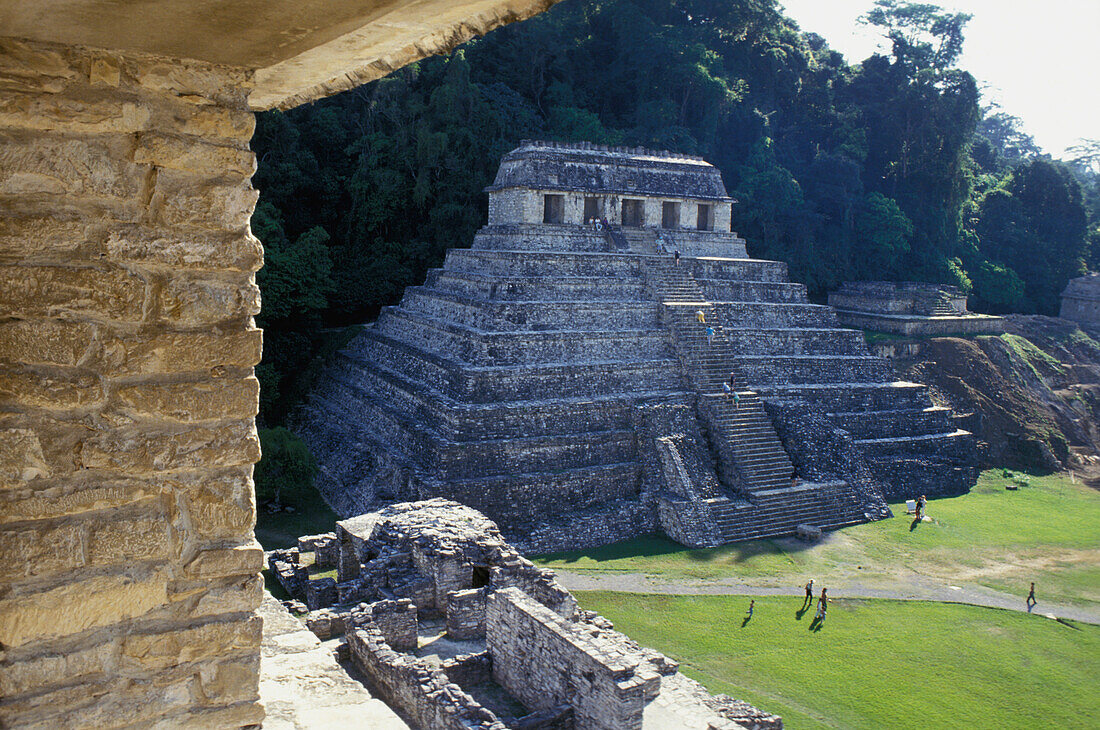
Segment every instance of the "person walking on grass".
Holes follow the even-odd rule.
[[[1035,584],[1033,581],[1030,585],[1030,590],[1026,600],[1027,608],[1029,614],[1037,603],[1035,596]]]
[[[754,599],[750,599],[750,604],[748,608],[747,615],[748,618],[752,618],[753,615],[755,602]]]
[[[805,586],[805,593],[804,606],[808,606],[812,605],[813,601],[813,584],[814,582],[812,578]]]
[[[816,618],[820,620],[824,620],[826,615],[828,599],[826,592],[827,588],[823,588],[818,603]]]

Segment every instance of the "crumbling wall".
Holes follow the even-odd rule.
[[[609,652],[577,624],[566,621],[515,588],[492,592],[488,601],[486,628],[487,645],[493,660],[493,679],[532,710],[546,710],[563,703],[572,704],[576,730],[629,730],[642,727],[644,705],[647,698],[656,694],[660,681],[658,673],[639,671],[638,661],[632,662],[614,647]]]
[[[260,306],[254,275],[263,254],[248,225],[257,195],[249,183],[256,161],[248,146],[255,122],[246,105],[250,79],[244,71],[198,63],[4,39],[0,43],[0,534],[0,638],[5,662],[0,682],[0,726],[97,727],[152,724],[230,727],[258,723],[264,715],[257,701],[262,553],[252,536],[255,514],[251,466],[260,456],[255,427],[261,336],[252,321]]]
[[[348,633],[348,646],[357,666],[365,673],[372,687],[386,703],[399,709],[411,718],[418,726],[435,730],[509,730],[492,712],[484,708],[458,686],[440,669],[430,667],[416,658],[393,650],[376,627],[369,624]]]

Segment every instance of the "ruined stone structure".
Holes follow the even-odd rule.
[[[845,282],[840,289],[829,294],[829,303],[836,311],[838,319],[844,326],[910,336],[1001,334],[1005,331],[1003,317],[972,313],[967,310],[967,297],[957,287],[916,282]]]
[[[536,567],[505,542],[497,526],[476,511],[445,499],[404,503],[339,522],[335,533],[301,538],[299,548],[271,552],[270,566],[288,592],[309,604],[305,622],[321,639],[344,634],[348,655],[376,693],[416,726],[438,730],[646,730],[734,730],[738,728],[781,729],[781,719],[725,696],[710,696],[701,686],[678,673],[677,663],[616,633],[608,620],[579,608],[572,595],[555,581],[553,571]],[[335,568],[337,578],[318,576]]]
[[[840,328],[831,308],[808,304],[803,286],[788,282],[784,263],[747,259],[744,242],[729,230],[729,200],[717,170],[701,160],[668,153],[526,142],[504,158],[490,193],[490,218],[469,249],[451,249],[444,264],[340,353],[297,423],[321,465],[320,489],[340,514],[358,514],[380,502],[446,496],[486,512],[524,549],[541,551],[607,543],[659,529],[687,545],[710,545],[765,535],[793,534],[800,523],[829,528],[884,516],[883,492],[890,496],[963,492],[974,479],[971,435],[954,428],[948,410],[932,406],[922,385],[897,382],[888,362],[868,355],[860,333]],[[607,218],[613,226],[604,232],[583,224],[592,216]],[[678,265],[658,248],[685,253]],[[723,391],[733,372],[736,397]]]
[[[251,320],[260,305],[252,274],[262,263],[260,244],[248,231],[256,194],[249,183],[256,161],[248,146],[256,109],[291,106],[351,86],[553,4],[550,0],[302,2],[276,7],[267,2],[195,3],[177,0],[141,4],[80,0],[0,0],[0,553],[4,557],[0,585],[0,726],[50,728],[139,726],[217,728],[251,725],[264,717],[257,696],[261,551],[254,540],[253,464],[260,455],[253,422],[258,400],[253,368],[260,358],[261,335]]]
[[[1060,315],[1061,319],[1067,319],[1087,327],[1096,328],[1100,327],[1100,273],[1090,273],[1086,275],[1070,280],[1062,294]]]

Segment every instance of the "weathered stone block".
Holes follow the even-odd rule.
[[[68,81],[75,78],[77,74],[66,59],[58,50],[38,44],[27,43],[10,38],[2,38],[0,42],[0,89],[30,91],[42,93],[55,93],[66,87]]]
[[[197,618],[203,616],[216,616],[222,613],[250,613],[259,608],[264,595],[264,580],[259,574],[220,579],[212,579],[208,578],[189,583],[191,587],[199,586],[203,589],[199,591],[193,607],[189,608],[188,614]]]
[[[217,324],[226,320],[241,320],[258,314],[260,310],[260,291],[250,274],[242,276],[218,278],[189,275],[176,277],[167,282],[160,294],[160,307],[159,318],[168,323],[186,326]]]
[[[134,519],[119,515],[106,524],[88,524],[88,563],[92,565],[108,565],[140,560],[167,560],[175,556],[177,549],[174,543],[172,530],[167,521],[167,514]]]
[[[167,226],[201,227],[214,230],[233,231],[244,231],[248,225],[259,193],[246,182],[230,184],[214,182],[186,172],[171,170],[161,170],[157,176],[154,191],[149,207],[156,212],[156,221]],[[0,178],[0,193],[3,193],[3,182]]]
[[[250,150],[210,144],[193,139],[187,139],[151,132],[141,135],[134,156],[134,161],[143,164],[150,164],[163,168],[212,175],[225,175],[233,177],[248,178],[254,174],[256,167],[255,155]]]
[[[89,315],[99,318],[121,322],[139,322],[142,318],[147,286],[142,278],[122,269],[99,267],[78,268],[57,266],[0,266],[0,316],[15,314],[25,317],[53,317],[71,315]]]
[[[40,320],[0,322],[0,362],[5,361],[20,363],[27,365],[49,365],[70,366],[78,364],[88,351],[95,338],[96,327],[90,324]]]
[[[52,409],[69,409],[87,407],[101,402],[104,396],[102,385],[98,378],[87,375],[73,375],[61,377],[29,372],[6,371],[0,373],[0,401],[16,406]]]
[[[147,104],[110,98],[75,98],[59,95],[44,96],[36,94],[19,93],[12,91],[0,98],[0,127],[45,131],[62,131],[80,134],[99,133],[130,133],[143,130],[148,126],[151,116],[151,110]]]
[[[195,579],[204,578],[214,578],[259,573],[263,566],[263,549],[254,541],[250,544],[228,548],[210,548],[201,551],[185,565],[184,572],[187,577]]]
[[[38,435],[31,429],[0,429],[0,488],[9,489],[23,486],[31,480],[48,477],[52,470],[46,461]]]
[[[212,541],[234,539],[251,533],[255,523],[255,495],[249,468],[193,477],[169,480],[165,482],[182,495],[182,502],[190,518],[190,522],[198,537]]]
[[[82,137],[10,131],[0,136],[0,195],[31,195],[64,196],[74,199],[132,201],[139,197],[145,185],[145,169],[129,161],[133,144],[132,138],[123,135]]]
[[[259,654],[229,661],[219,661],[202,667],[198,673],[199,680],[198,687],[204,704],[213,705],[229,705],[241,702],[258,700],[258,680],[260,659]]]
[[[255,130],[255,115],[248,111],[217,106],[189,106],[188,108],[177,110],[175,115],[181,132],[203,138],[221,138],[247,144],[252,137]]]
[[[113,640],[90,648],[56,654],[48,654],[8,664],[0,674],[0,696],[10,697],[34,690],[39,690],[56,684],[73,682],[90,675],[94,675],[109,670],[113,664],[118,653],[118,643]]]
[[[114,484],[91,485],[79,480],[71,484],[37,491],[20,499],[5,503],[0,513],[0,524],[10,522],[47,519],[78,514],[89,511],[115,508],[134,503],[160,492],[156,486],[137,482],[121,482]],[[2,439],[0,435],[0,453],[3,449]],[[0,486],[4,482],[0,476]]]
[[[56,216],[46,217],[34,217],[0,216],[0,259],[18,263],[31,258],[50,258],[63,257],[67,259],[77,258],[91,248],[86,242],[95,235],[90,232],[93,225],[81,220],[66,220]]]
[[[180,431],[156,431],[148,427],[126,427],[102,431],[84,441],[80,455],[81,463],[87,468],[117,469],[130,473],[145,473],[170,470],[236,466],[254,464],[259,458],[259,444],[253,423],[240,423],[232,425],[212,428],[198,427]]]
[[[0,553],[4,558],[0,563],[0,580],[18,580],[49,575],[78,568],[86,563],[85,530],[83,526],[70,524],[58,526],[40,524],[21,529],[0,531]]]
[[[147,671],[163,670],[180,664],[256,652],[257,658],[261,636],[262,620],[255,615],[246,619],[223,622],[213,622],[190,628],[178,629],[169,633],[145,634],[130,634],[121,641],[121,661],[132,668]]]
[[[247,85],[252,72],[242,69],[222,67],[196,62],[136,57],[124,59],[123,65],[128,87],[131,83],[144,90],[168,97],[174,97],[200,104],[215,103],[225,107],[246,109]]]
[[[238,331],[217,332],[164,333],[148,338],[115,339],[105,343],[102,355],[106,367],[113,368],[116,374],[179,373],[201,371],[209,372],[221,368],[250,368],[259,362],[261,355],[262,335],[260,330],[251,328]],[[0,324],[0,359],[3,359],[5,330]],[[56,357],[60,360],[65,353],[59,352]]]
[[[97,576],[71,582],[43,591],[26,595],[9,595],[0,600],[0,643],[10,647],[18,647],[36,641],[43,641],[98,627],[111,625],[146,613],[166,603],[168,577],[164,574],[155,572],[138,578],[122,575]]]
[[[222,378],[192,383],[146,383],[118,388],[114,394],[114,405],[134,414],[146,414],[184,422],[217,419],[247,419],[255,417],[258,410],[259,384],[255,377],[237,379]],[[0,378],[0,393],[4,383]]]
[[[229,236],[196,232],[190,235],[135,226],[121,226],[108,231],[104,245],[106,254],[115,260],[128,260],[138,262],[163,264],[178,267],[231,269],[241,271],[255,271],[262,265],[263,255],[261,242],[249,233],[238,234]],[[0,236],[0,252],[5,239]]]

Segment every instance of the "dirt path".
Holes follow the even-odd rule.
[[[674,580],[657,580],[640,573],[583,573],[555,570],[558,580],[569,590],[595,590],[649,594],[686,595],[777,595],[804,596],[802,587],[753,586],[729,579],[712,581]],[[917,580],[901,582],[891,585],[868,586],[857,581],[829,582],[827,586],[833,598],[872,598],[948,602],[1026,612],[1024,597],[1007,594],[980,587],[949,585]],[[1039,602],[1032,612],[1053,619],[1066,619],[1100,625],[1100,610]]]

